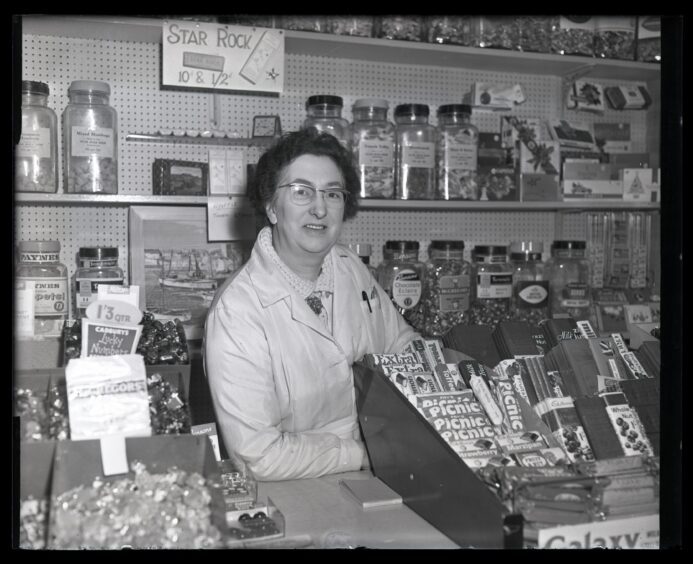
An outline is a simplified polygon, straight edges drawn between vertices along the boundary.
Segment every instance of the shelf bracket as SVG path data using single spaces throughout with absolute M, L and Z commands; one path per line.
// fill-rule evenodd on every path
M 209 100 L 209 115 L 211 126 L 213 130 L 220 130 L 221 114 L 221 102 L 218 93 L 211 93 Z

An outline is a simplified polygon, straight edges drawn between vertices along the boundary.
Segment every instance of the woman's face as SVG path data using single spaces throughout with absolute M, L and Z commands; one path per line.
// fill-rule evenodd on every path
M 291 187 L 277 188 L 273 202 L 268 205 L 267 211 L 269 219 L 274 225 L 273 243 L 278 254 L 288 263 L 322 261 L 340 236 L 343 223 L 344 206 L 328 205 L 323 192 L 317 192 L 315 199 L 311 202 L 301 205 L 293 201 L 291 195 Z M 279 186 L 296 183 L 323 190 L 344 188 L 344 180 L 339 168 L 330 157 L 305 154 L 294 159 L 279 175 Z

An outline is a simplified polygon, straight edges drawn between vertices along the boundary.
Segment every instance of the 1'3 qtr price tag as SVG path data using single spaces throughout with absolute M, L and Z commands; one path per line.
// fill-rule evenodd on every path
M 118 300 L 96 300 L 87 307 L 86 313 L 86 317 L 90 320 L 129 326 L 134 326 L 139 324 L 142 318 L 142 312 L 136 307 L 126 302 Z

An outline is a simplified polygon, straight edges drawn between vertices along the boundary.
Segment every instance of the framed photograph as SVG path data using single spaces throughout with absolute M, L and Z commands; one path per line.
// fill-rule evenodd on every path
M 279 116 L 275 115 L 264 115 L 262 116 L 254 116 L 253 122 L 252 138 L 262 137 L 275 137 L 281 135 L 281 125 Z
M 206 196 L 208 189 L 209 163 L 166 159 L 155 159 L 153 163 L 153 195 L 195 196 Z
M 171 206 L 132 206 L 129 213 L 130 283 L 140 287 L 140 309 L 153 313 L 156 319 L 164 321 L 179 318 L 184 325 L 187 338 L 191 340 L 201 339 L 207 310 L 217 290 L 228 276 L 240 268 L 248 258 L 254 241 L 250 240 L 225 241 L 210 243 L 207 237 L 207 215 L 205 207 Z

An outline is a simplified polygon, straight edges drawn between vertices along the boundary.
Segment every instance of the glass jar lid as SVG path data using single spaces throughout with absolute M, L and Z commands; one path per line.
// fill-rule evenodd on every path
M 61 246 L 59 241 L 19 241 L 18 246 L 19 252 L 53 253 L 56 253 L 60 251 Z
M 24 93 L 39 94 L 47 96 L 49 95 L 49 87 L 47 83 L 36 81 L 22 81 L 21 86 L 22 92 Z
M 362 98 L 355 101 L 352 107 L 353 109 L 370 108 L 375 108 L 388 109 L 389 105 L 388 101 L 384 99 L 374 98 Z
M 586 249 L 586 242 L 581 240 L 555 240 L 552 244 L 552 250 L 582 250 Z
M 407 117 L 412 116 L 416 117 L 419 116 L 428 117 L 430 111 L 428 105 L 424 104 L 417 104 L 401 104 L 396 107 L 394 113 L 396 117 Z
M 451 114 L 462 114 L 471 115 L 472 111 L 472 107 L 470 105 L 462 104 L 449 104 L 445 105 L 442 105 L 438 108 L 437 113 L 438 115 Z
M 460 240 L 432 240 L 430 246 L 431 250 L 436 250 L 450 252 L 459 252 L 464 250 L 465 246 L 464 241 Z
M 419 245 L 418 241 L 392 240 L 387 240 L 385 246 L 385 250 L 398 252 L 417 251 L 417 253 L 419 249 Z
M 340 96 L 332 95 L 313 95 L 308 98 L 306 105 L 308 106 L 319 105 L 323 104 L 332 105 L 343 106 L 343 100 Z
M 79 255 L 80 259 L 91 259 L 98 260 L 118 258 L 119 254 L 118 247 L 81 247 L 79 250 Z
M 110 95 L 110 87 L 108 83 L 100 81 L 84 80 L 76 80 L 71 83 L 68 90 L 68 93 L 79 92 L 98 92 L 106 95 Z

